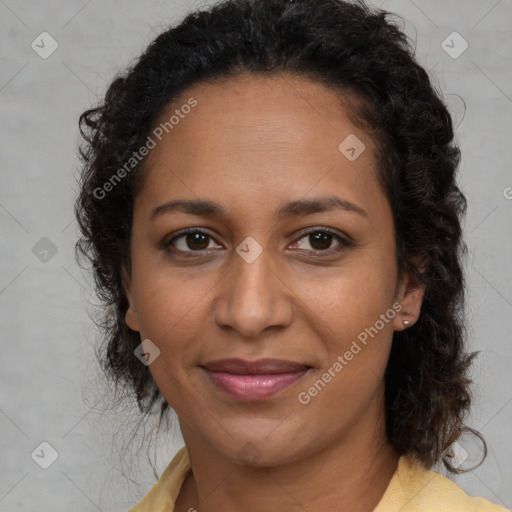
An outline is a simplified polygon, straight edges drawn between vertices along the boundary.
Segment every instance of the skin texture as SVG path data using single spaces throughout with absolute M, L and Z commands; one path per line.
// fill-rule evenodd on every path
M 148 157 L 146 181 L 134 204 L 131 277 L 125 272 L 125 289 L 131 306 L 126 315 L 127 325 L 158 346 L 162 354 L 148 367 L 162 393 L 177 414 L 192 465 L 175 507 L 177 512 L 194 508 L 202 512 L 279 510 L 316 512 L 322 510 L 371 511 L 378 504 L 398 464 L 398 455 L 385 436 L 384 376 L 394 330 L 404 329 L 403 320 L 415 321 L 420 311 L 424 291 L 406 278 L 397 283 L 394 225 L 390 206 L 376 179 L 373 141 L 350 122 L 338 92 L 304 78 L 283 74 L 270 77 L 249 76 L 191 87 L 162 114 L 163 121 L 192 96 L 199 104 L 157 144 Z M 212 385 L 199 364 L 232 356 L 252 360 L 269 357 L 295 361 L 313 367 L 300 381 L 275 396 L 255 402 L 233 400 Z M 354 339 L 397 303 L 403 307 L 308 404 L 299 403 L 297 394 L 310 388 L 350 347 Z M 289 201 L 335 195 L 364 208 L 366 215 L 340 209 L 279 219 L 275 212 Z M 224 217 L 205 217 L 177 211 L 149 220 L 150 213 L 156 206 L 174 199 L 199 199 L 217 201 L 226 211 Z M 187 246 L 185 236 L 174 241 L 175 252 L 165 246 L 179 229 L 196 227 L 213 238 Z M 357 159 L 351 162 L 337 148 L 349 134 L 355 134 L 367 147 Z M 256 260 L 248 264 L 235 250 L 250 235 L 264 250 Z M 340 247 L 337 237 L 323 246 L 307 236 L 328 227 L 354 243 L 351 247 Z M 203 251 L 189 258 L 178 255 L 177 248 L 192 254 L 196 246 Z

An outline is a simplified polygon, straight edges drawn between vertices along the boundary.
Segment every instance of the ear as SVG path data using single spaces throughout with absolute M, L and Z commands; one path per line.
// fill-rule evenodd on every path
M 399 313 L 395 316 L 394 323 L 394 331 L 401 331 L 413 325 L 417 320 L 420 315 L 425 290 L 425 286 L 417 281 L 410 272 L 405 272 L 400 283 L 396 300 L 402 307 Z M 414 258 L 412 263 L 423 273 L 425 266 L 420 258 Z M 404 321 L 409 323 L 404 325 Z
M 132 281 L 128 271 L 123 263 L 121 272 L 122 274 L 122 284 L 123 290 L 127 298 L 129 305 L 125 315 L 125 321 L 129 328 L 135 331 L 140 331 L 138 316 L 133 297 L 132 286 Z

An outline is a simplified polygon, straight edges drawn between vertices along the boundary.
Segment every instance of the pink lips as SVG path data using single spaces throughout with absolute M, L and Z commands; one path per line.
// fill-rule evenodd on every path
M 296 362 L 274 359 L 262 359 L 255 361 L 247 361 L 240 359 L 223 359 L 204 364 L 202 367 L 215 386 L 233 398 L 244 400 L 258 400 L 270 397 L 292 385 L 307 373 L 309 367 Z

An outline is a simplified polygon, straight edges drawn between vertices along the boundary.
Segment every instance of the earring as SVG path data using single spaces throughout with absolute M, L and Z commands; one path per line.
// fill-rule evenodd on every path
M 403 320 L 403 323 L 406 327 L 410 325 L 410 321 L 406 320 Z

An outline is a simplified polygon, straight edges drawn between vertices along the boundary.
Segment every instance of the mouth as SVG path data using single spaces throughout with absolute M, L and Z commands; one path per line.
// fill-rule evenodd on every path
M 291 361 L 275 359 L 262 359 L 254 361 L 248 361 L 240 359 L 224 359 L 210 362 L 200 366 L 215 387 L 232 398 L 239 400 L 254 401 L 268 398 L 291 387 L 311 370 L 311 366 Z

